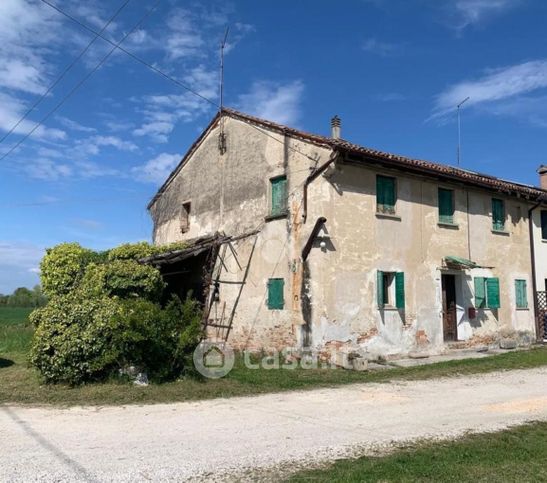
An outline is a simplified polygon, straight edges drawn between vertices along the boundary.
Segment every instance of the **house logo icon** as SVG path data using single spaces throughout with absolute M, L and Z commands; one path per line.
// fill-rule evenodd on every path
M 206 377 L 215 379 L 223 377 L 230 372 L 234 365 L 234 352 L 230 345 L 225 342 L 220 342 L 202 341 L 195 350 L 193 356 L 194 365 L 199 373 Z

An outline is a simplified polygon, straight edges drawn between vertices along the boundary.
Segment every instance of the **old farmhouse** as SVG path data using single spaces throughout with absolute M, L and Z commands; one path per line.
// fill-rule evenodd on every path
M 224 108 L 201 134 L 149 204 L 155 244 L 188 240 L 188 248 L 145 260 L 159 267 L 172 290 L 183 295 L 191 290 L 205 305 L 204 327 L 210 337 L 226 340 L 236 349 L 310 348 L 326 355 L 332 350 L 357 350 L 371 358 L 402 356 L 416 350 L 436 354 L 450 347 L 497 344 L 501 337 L 513 337 L 524 344 L 542 336 L 547 270 L 547 169 L 541 168 L 542 188 L 514 183 L 462 169 L 373 150 L 341 139 L 339 118 L 333 118 L 331 137 L 314 135 Z

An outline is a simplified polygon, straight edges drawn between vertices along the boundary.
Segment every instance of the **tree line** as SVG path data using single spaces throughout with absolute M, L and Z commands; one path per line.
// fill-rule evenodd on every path
M 46 297 L 43 293 L 40 285 L 36 285 L 32 290 L 25 287 L 18 287 L 11 295 L 0 294 L 0 306 L 23 307 L 41 307 L 45 305 L 47 301 Z

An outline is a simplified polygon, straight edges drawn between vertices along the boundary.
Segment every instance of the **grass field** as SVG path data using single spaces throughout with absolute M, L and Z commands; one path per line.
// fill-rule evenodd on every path
M 97 405 L 158 403 L 235 396 L 240 396 L 271 392 L 332 386 L 351 383 L 386 382 L 397 379 L 425 379 L 438 377 L 480 373 L 498 370 L 529 368 L 547 365 L 547 347 L 526 351 L 510 352 L 486 358 L 446 362 L 417 367 L 365 372 L 348 371 L 340 369 L 255 370 L 246 368 L 241 359 L 237 360 L 235 367 L 224 379 L 199 381 L 188 379 L 162 384 L 151 384 L 146 387 L 136 387 L 125 382 L 115 380 L 110 382 L 90 384 L 74 388 L 63 385 L 50 386 L 42 384 L 36 371 L 27 365 L 27 353 L 33 331 L 26 320 L 30 309 L 0 308 L 0 403 L 74 405 Z
M 340 460 L 326 468 L 299 472 L 288 481 L 297 482 L 386 482 L 390 481 L 405 482 L 415 481 L 426 482 L 507 482 L 511 481 L 534 482 L 547 481 L 547 465 L 544 458 L 547 453 L 547 422 L 536 422 L 519 427 L 494 433 L 471 435 L 455 441 L 421 443 L 397 450 L 387 456 Z

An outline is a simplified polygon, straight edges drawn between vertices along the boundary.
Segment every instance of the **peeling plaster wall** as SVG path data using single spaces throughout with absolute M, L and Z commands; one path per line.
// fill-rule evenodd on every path
M 345 345 L 365 348 L 372 356 L 403 354 L 420 348 L 440 352 L 444 343 L 442 313 L 441 273 L 456 274 L 457 324 L 458 340 L 490 341 L 495 339 L 502 327 L 525 331 L 534 331 L 532 310 L 516 310 L 514 280 L 520 278 L 527 280 L 531 288 L 529 239 L 526 219 L 528 207 L 527 202 L 495 195 L 506 200 L 507 234 L 494 234 L 491 229 L 491 193 L 443 183 L 383 169 L 339 164 L 331 177 L 320 177 L 309 188 L 310 219 L 320 216 L 327 217 L 326 232 L 321 233 L 309 258 L 311 280 L 310 289 L 313 325 L 313 345 L 317 348 Z M 376 272 L 405 272 L 405 310 L 388 309 L 380 310 L 377 305 Z M 468 308 L 474 306 L 474 276 L 500 277 L 500 310 L 478 309 L 476 319 L 468 320 Z M 395 217 L 376 215 L 376 174 L 396 176 L 398 198 Z M 455 228 L 438 225 L 437 191 L 439 186 L 455 189 Z M 463 257 L 492 268 L 467 271 L 441 271 L 443 258 L 448 255 Z M 529 307 L 533 307 L 532 292 L 528 289 Z M 320 241 L 325 241 L 325 249 L 320 248 Z
M 302 227 L 302 185 L 312 168 L 325 162 L 331 151 L 271 132 L 266 133 L 246 123 L 226 117 L 225 128 L 227 151 L 221 156 L 218 149 L 218 126 L 209 133 L 150 210 L 154 223 L 154 240 L 157 245 L 193 238 L 220 231 L 235 236 L 259 229 L 255 249 L 250 263 L 248 276 L 238 303 L 229 340 L 236 349 L 279 349 L 299 346 L 302 336 L 300 251 L 312 227 Z M 228 249 L 225 262 L 228 273 L 223 268 L 221 280 L 242 281 L 255 236 L 236 241 L 234 247 L 241 269 Z M 270 211 L 270 179 L 280 175 L 287 175 L 289 213 L 287 217 L 266 221 Z M 214 304 L 211 317 L 221 318 L 223 310 L 228 318 L 239 291 L 239 284 L 221 284 L 219 301 Z M 267 306 L 267 283 L 269 278 L 284 278 L 284 310 L 269 310 Z M 182 203 L 191 201 L 190 229 L 183 234 L 180 229 Z M 213 328 L 209 333 L 214 338 L 216 332 Z
M 364 348 L 373 357 L 402 355 L 414 350 L 441 351 L 444 346 L 442 315 L 441 273 L 456 274 L 457 320 L 458 340 L 475 343 L 495 341 L 502 327 L 523 331 L 534 331 L 532 311 L 516 311 L 514 281 L 518 277 L 528 281 L 529 307 L 533 306 L 530 275 L 531 268 L 526 202 L 505 197 L 507 217 L 507 234 L 496 234 L 491 231 L 491 193 L 443 183 L 387 169 L 341 164 L 315 179 L 309 186 L 307 223 L 303 223 L 303 184 L 312 169 L 329 160 L 331 150 L 260 129 L 228 117 L 224 119 L 228 150 L 221 156 L 218 149 L 218 126 L 211 130 L 151 209 L 154 225 L 154 240 L 158 245 L 221 231 L 234 236 L 258 229 L 259 234 L 233 243 L 241 269 L 228 250 L 220 280 L 240 282 L 254 244 L 247 280 L 242 289 L 229 340 L 238 349 L 279 349 L 302 346 L 306 334 L 304 314 L 309 314 L 311 346 L 323 351 L 332 348 Z M 376 270 L 405 272 L 406 310 L 378 310 L 376 297 Z M 468 320 L 468 308 L 474 305 L 474 276 L 500 277 L 500 310 L 478 310 L 476 319 Z M 397 177 L 397 217 L 376 216 L 376 176 L 379 172 Z M 270 178 L 284 174 L 288 177 L 288 217 L 266 221 L 270 210 Z M 441 185 L 455 190 L 455 227 L 438 226 L 437 189 Z M 240 284 L 221 284 L 219 301 L 213 304 L 211 318 L 227 320 L 240 291 Z M 267 284 L 269 278 L 284 278 L 284 310 L 269 310 L 267 306 Z M 446 255 L 464 257 L 491 268 L 449 272 L 440 270 Z M 327 217 L 327 223 L 312 247 L 305 270 L 301 258 L 301 252 L 318 217 Z M 181 234 L 180 221 L 182 202 L 192 202 L 189 231 Z M 212 328 L 210 337 L 218 336 Z

